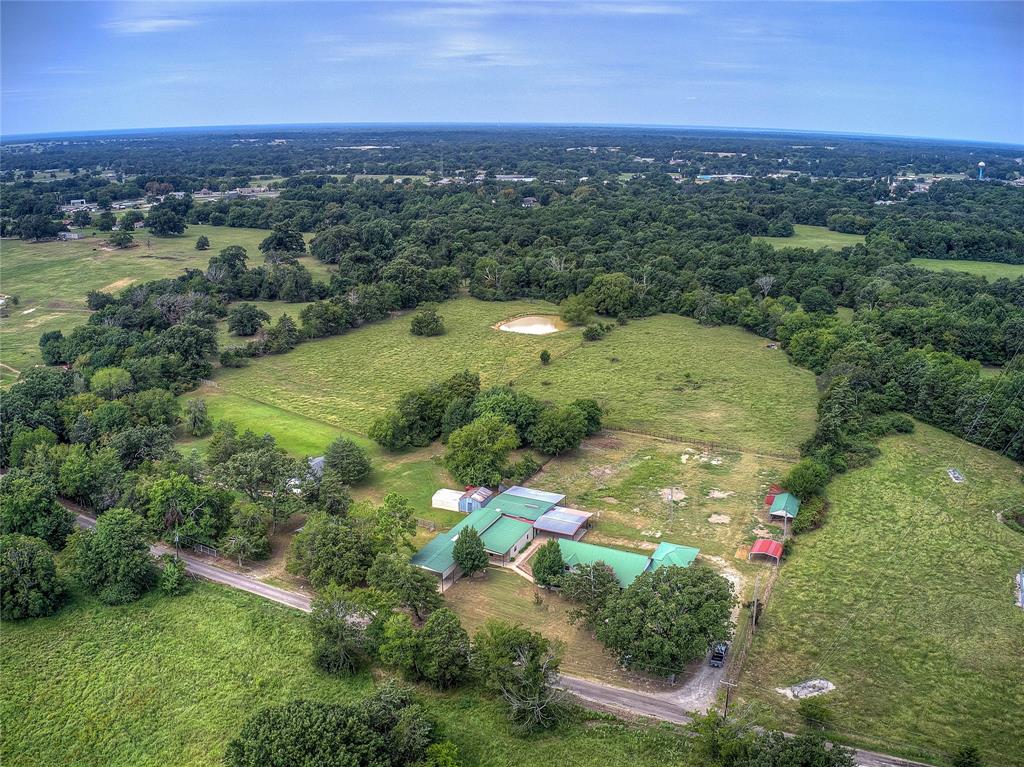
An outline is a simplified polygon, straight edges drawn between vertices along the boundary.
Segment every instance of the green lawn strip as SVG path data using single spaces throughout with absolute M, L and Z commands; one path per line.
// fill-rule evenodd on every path
M 777 725 L 796 726 L 795 707 L 772 689 L 820 676 L 838 685 L 826 698 L 835 713 L 837 727 L 875 750 L 903 747 L 904 752 L 931 758 L 954 751 L 964 741 L 976 742 L 993 764 L 1024 765 L 1017 724 L 1024 697 L 1024 611 L 1013 606 L 1013 575 L 1024 561 L 1024 538 L 995 520 L 995 512 L 1022 503 L 1021 469 L 1015 463 L 919 423 L 915 434 L 883 440 L 883 455 L 871 466 L 837 478 L 827 489 L 833 505 L 825 527 L 797 541 L 795 553 L 785 562 L 744 672 L 742 696 L 769 705 Z M 945 470 L 955 466 L 968 478 L 964 484 L 953 484 Z
M 914 258 L 910 262 L 915 266 L 934 271 L 944 271 L 948 270 L 964 272 L 982 276 L 990 280 L 996 280 L 1001 278 L 1014 279 L 1024 276 L 1024 264 L 1013 264 L 985 261 Z
M 815 249 L 827 247 L 837 249 L 850 246 L 864 242 L 864 235 L 850 234 L 832 231 L 825 227 L 798 224 L 794 224 L 794 234 L 790 237 L 779 237 L 757 236 L 755 240 L 764 241 L 778 248 L 783 247 L 801 247 Z
M 5 736 L 0 741 L 0 760 L 11 767 L 48 764 L 74 764 L 83 767 L 162 767 L 169 764 L 196 766 L 220 764 L 226 744 L 256 710 L 297 698 L 328 701 L 351 701 L 369 692 L 373 683 L 368 673 L 354 678 L 334 678 L 313 670 L 304 618 L 300 614 L 224 587 L 199 583 L 188 596 L 172 598 L 150 596 L 128 607 L 106 607 L 80 594 L 55 617 L 5 624 L 0 656 L 5 672 L 0 679 L 0 721 Z M 669 754 L 679 763 L 686 739 L 668 728 L 640 728 L 596 720 L 567 725 L 555 732 L 523 739 L 510 734 L 498 700 L 473 688 L 440 695 L 424 688 L 419 690 L 439 724 L 441 737 L 455 741 L 465 766 L 514 764 L 528 767 L 554 764 L 591 765 L 625 764 L 660 767 Z

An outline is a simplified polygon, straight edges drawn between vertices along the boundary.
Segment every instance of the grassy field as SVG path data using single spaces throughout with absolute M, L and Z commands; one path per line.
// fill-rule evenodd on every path
M 137 234 L 138 246 L 124 250 L 103 251 L 104 235 L 88 236 L 78 241 L 33 243 L 12 239 L 0 241 L 0 259 L 2 263 L 2 293 L 19 296 L 20 305 L 12 308 L 10 317 L 0 320 L 0 361 L 18 370 L 40 363 L 38 339 L 43 332 L 59 329 L 66 332 L 88 319 L 84 296 L 91 290 L 118 291 L 133 283 L 175 276 L 187 268 L 203 268 L 212 254 L 230 245 L 240 245 L 248 251 L 251 266 L 263 262 L 256 246 L 269 233 L 265 230 L 191 225 L 182 236 L 159 238 Z M 327 267 L 307 256 L 302 261 L 317 278 L 327 278 Z M 211 250 L 201 252 L 194 249 L 196 238 L 203 234 L 210 238 Z
M 406 315 L 337 337 L 305 343 L 288 354 L 259 359 L 246 368 L 218 370 L 214 377 L 219 391 L 358 434 L 365 434 L 373 419 L 407 389 L 432 383 L 466 368 L 480 373 L 484 386 L 508 382 L 547 400 L 566 401 L 578 397 L 594 397 L 606 408 L 606 422 L 613 427 L 645 430 L 747 450 L 795 455 L 798 444 L 813 432 L 816 395 L 813 376 L 789 364 L 783 353 L 767 349 L 762 339 L 736 328 L 703 328 L 690 319 L 666 315 L 635 321 L 616 329 L 603 342 L 583 343 L 579 328 L 544 337 L 502 332 L 491 327 L 498 321 L 521 314 L 554 312 L 552 305 L 528 300 L 493 304 L 464 297 L 441 306 L 448 333 L 432 339 L 411 336 Z M 543 348 L 551 352 L 552 364 L 541 367 L 537 356 Z
M 910 262 L 915 266 L 934 271 L 943 271 L 948 270 L 965 272 L 982 276 L 990 280 L 994 280 L 1002 278 L 1014 279 L 1024 276 L 1024 265 L 982 261 L 914 258 Z
M 67 764 L 79 767 L 195 767 L 220 764 L 226 744 L 255 710 L 298 698 L 328 701 L 351 701 L 369 692 L 374 681 L 366 674 L 353 678 L 333 678 L 313 670 L 302 615 L 228 589 L 208 584 L 197 586 L 190 595 L 174 598 L 148 597 L 133 605 L 111 609 L 81 596 L 56 616 L 6 625 L 0 651 L 4 672 L 0 681 L 0 760 L 8 767 Z M 568 724 L 557 732 L 525 739 L 510 734 L 497 701 L 473 688 L 440 695 L 424 689 L 420 691 L 438 722 L 441 736 L 457 743 L 464 767 L 626 764 L 638 767 L 661 767 L 667 755 L 680 765 L 685 758 L 685 738 L 665 728 L 638 728 L 600 719 Z
M 1018 720 L 1024 704 L 1024 611 L 1013 606 L 1013 576 L 1024 562 L 1024 538 L 995 520 L 996 511 L 1024 503 L 1021 468 L 1007 459 L 920 424 L 914 434 L 883 440 L 883 455 L 871 466 L 838 478 L 827 489 L 833 505 L 827 525 L 801 539 L 782 570 L 748 661 L 741 688 L 742 698 L 765 705 L 772 713 L 768 721 L 793 727 L 795 707 L 773 689 L 820 676 L 833 682 L 838 688 L 825 696 L 840 728 L 876 750 L 902 750 L 934 762 L 964 742 L 977 742 L 991 765 L 1024 765 Z M 945 472 L 955 465 L 968 481 L 954 485 Z
M 827 247 L 839 249 L 864 242 L 864 236 L 837 232 L 830 230 L 825 227 L 795 224 L 793 237 L 778 237 L 758 236 L 753 239 L 770 243 L 775 247 L 801 247 L 815 249 Z

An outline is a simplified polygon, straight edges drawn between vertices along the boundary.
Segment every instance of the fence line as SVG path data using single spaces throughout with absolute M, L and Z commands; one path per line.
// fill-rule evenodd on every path
M 751 451 L 725 443 L 704 440 L 688 439 L 660 431 L 635 427 L 624 427 L 607 424 L 604 427 L 607 431 L 641 435 L 679 444 L 689 445 L 699 447 L 708 452 L 714 452 L 718 451 L 739 453 L 788 461 L 794 461 L 799 459 L 799 453 L 787 454 L 768 452 Z

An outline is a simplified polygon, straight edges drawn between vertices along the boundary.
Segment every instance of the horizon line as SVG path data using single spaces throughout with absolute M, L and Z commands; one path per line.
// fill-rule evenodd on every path
M 10 134 L 0 133 L 0 143 L 8 143 L 16 140 L 47 139 L 70 137 L 98 137 L 122 134 L 141 134 L 162 132 L 225 131 L 236 129 L 359 128 L 397 128 L 432 127 L 439 128 L 482 127 L 495 129 L 504 127 L 527 128 L 599 128 L 697 131 L 702 130 L 715 130 L 742 133 L 831 136 L 846 138 L 859 138 L 913 141 L 929 141 L 969 145 L 981 145 L 1017 149 L 1024 149 L 1024 140 L 1020 143 L 976 139 L 811 129 L 748 127 L 711 125 L 683 125 L 659 123 L 578 123 L 517 121 L 467 122 L 433 121 L 413 122 L 359 122 L 254 123 L 207 125 L 181 125 L 177 126 L 86 129 Z

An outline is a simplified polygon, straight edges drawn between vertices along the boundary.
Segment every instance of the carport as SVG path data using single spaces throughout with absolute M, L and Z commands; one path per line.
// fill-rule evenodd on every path
M 783 545 L 775 540 L 761 538 L 755 541 L 748 554 L 748 561 L 752 561 L 752 557 L 756 555 L 774 559 L 777 566 L 780 562 L 783 551 Z

